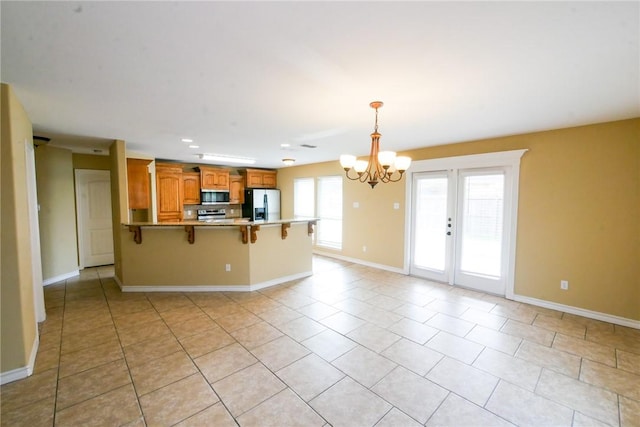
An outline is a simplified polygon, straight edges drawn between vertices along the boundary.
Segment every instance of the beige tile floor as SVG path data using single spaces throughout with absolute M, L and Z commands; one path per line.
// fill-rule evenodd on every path
M 507 426 L 640 426 L 640 331 L 507 300 L 493 296 L 322 257 L 314 257 L 314 276 L 254 293 L 121 293 L 113 279 L 113 267 L 85 269 L 79 277 L 45 288 L 48 319 L 40 325 L 40 346 L 33 376 L 1 387 L 1 422 L 3 426 L 99 425 L 260 426 Z

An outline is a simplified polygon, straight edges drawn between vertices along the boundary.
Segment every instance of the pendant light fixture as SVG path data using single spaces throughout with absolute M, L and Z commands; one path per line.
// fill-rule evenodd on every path
M 380 145 L 379 141 L 381 135 L 378 131 L 378 109 L 383 106 L 383 102 L 379 101 L 370 102 L 370 107 L 375 109 L 375 124 L 374 131 L 371 135 L 371 150 L 368 160 L 357 160 L 356 156 L 346 154 L 340 155 L 340 162 L 345 171 L 346 177 L 351 180 L 357 180 L 363 183 L 366 182 L 370 185 L 372 189 L 380 182 L 386 183 L 399 181 L 411 163 L 411 158 L 404 156 L 396 156 L 396 153 L 392 151 L 380 151 Z M 356 176 L 349 176 L 352 170 L 355 172 Z

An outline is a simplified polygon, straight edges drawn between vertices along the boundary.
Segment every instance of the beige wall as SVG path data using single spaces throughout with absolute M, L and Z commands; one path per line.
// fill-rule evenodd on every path
M 307 273 L 312 271 L 312 241 L 307 232 L 307 223 L 293 223 L 287 230 L 288 237 L 283 240 L 281 236 L 281 226 L 262 226 L 257 233 L 257 242 L 249 245 L 250 269 L 250 284 L 256 284 L 263 283 L 278 278 Z
M 79 169 L 102 170 L 110 170 L 111 167 L 110 158 L 109 156 L 75 153 L 74 152 L 72 156 L 73 162 L 73 169 Z
M 400 183 L 388 184 L 378 184 L 373 190 L 369 185 L 345 179 L 343 187 L 343 249 L 339 251 L 321 248 L 323 252 L 332 253 L 402 270 L 404 251 L 404 219 L 405 211 L 404 178 Z M 344 176 L 344 172 L 338 161 L 278 169 L 278 186 L 282 192 L 282 217 L 293 217 L 293 178 L 329 176 Z M 400 203 L 400 209 L 394 211 L 393 206 L 395 202 Z M 359 205 L 354 208 L 354 201 Z M 363 246 L 368 250 L 363 252 Z
M 42 267 L 43 279 L 46 280 L 76 272 L 78 268 L 74 179 L 72 154 L 69 150 L 47 146 L 40 146 L 35 150 L 38 200 L 40 207 L 39 217 Z
M 112 221 L 114 244 L 114 268 L 116 277 L 123 281 L 122 258 L 122 247 L 121 224 L 128 220 L 127 210 L 128 208 L 128 202 L 126 176 L 126 153 L 125 142 L 121 140 L 115 140 L 109 150 L 112 208 Z
M 239 228 L 216 227 L 213 229 L 197 227 L 195 231 L 195 243 L 189 245 L 184 227 L 143 227 L 142 232 L 142 244 L 136 244 L 133 240 L 133 234 L 125 227 L 119 226 L 122 249 L 122 283 L 126 286 L 152 286 L 181 285 L 192 286 L 215 285 L 246 285 L 250 283 L 249 260 L 249 245 L 242 243 Z M 231 264 L 231 271 L 226 273 L 225 268 L 226 263 Z
M 35 317 L 30 235 L 27 192 L 25 144 L 32 144 L 32 125 L 26 113 L 10 86 L 1 83 L 1 151 L 0 176 L 1 200 L 0 277 L 1 305 L 0 330 L 0 370 L 3 374 L 13 370 L 27 367 L 36 338 L 37 328 Z
M 407 152 L 414 160 L 418 160 L 519 149 L 528 149 L 521 163 L 515 290 L 516 294 L 640 321 L 640 168 L 640 119 L 629 120 L 425 148 Z M 404 229 L 405 182 L 378 185 L 373 191 L 368 185 L 344 180 L 344 247 L 340 255 L 402 269 L 405 249 Z M 283 192 L 283 215 L 292 216 L 293 178 L 343 174 L 337 160 L 333 162 L 279 169 L 278 182 Z M 561 291 L 558 285 L 561 279 L 570 280 L 570 291 Z M 392 202 L 400 202 L 401 210 L 392 210 Z M 353 201 L 359 201 L 360 209 L 353 208 Z M 361 252 L 364 244 L 368 247 L 367 253 Z

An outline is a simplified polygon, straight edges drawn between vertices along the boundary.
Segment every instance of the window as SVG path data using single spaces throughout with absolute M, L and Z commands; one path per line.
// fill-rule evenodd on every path
M 342 248 L 342 176 L 330 176 L 326 177 L 310 178 L 294 178 L 294 218 L 306 218 L 315 217 L 319 218 L 314 235 L 316 245 L 338 250 Z M 315 189 L 317 184 L 317 205 Z
M 316 244 L 322 246 L 334 249 L 342 249 L 342 176 L 329 176 L 327 177 L 317 177 L 318 192 L 317 199 L 317 216 L 319 219 L 317 227 Z
M 315 217 L 315 203 L 314 178 L 298 178 L 294 180 L 294 218 L 306 218 Z

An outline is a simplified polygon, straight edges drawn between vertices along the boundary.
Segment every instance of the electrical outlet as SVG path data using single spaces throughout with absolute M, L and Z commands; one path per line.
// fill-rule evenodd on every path
M 231 264 L 226 264 L 225 266 L 225 270 L 226 272 L 230 272 L 231 270 Z
M 353 208 L 359 208 L 359 202 L 353 202 Z
M 563 290 L 568 290 L 569 288 L 569 282 L 566 280 L 561 280 L 560 284 L 560 288 Z
M 366 252 L 367 250 L 367 246 L 363 246 L 362 249 L 363 252 Z
M 396 210 L 400 209 L 400 204 L 397 202 L 396 201 L 393 205 L 393 209 Z

